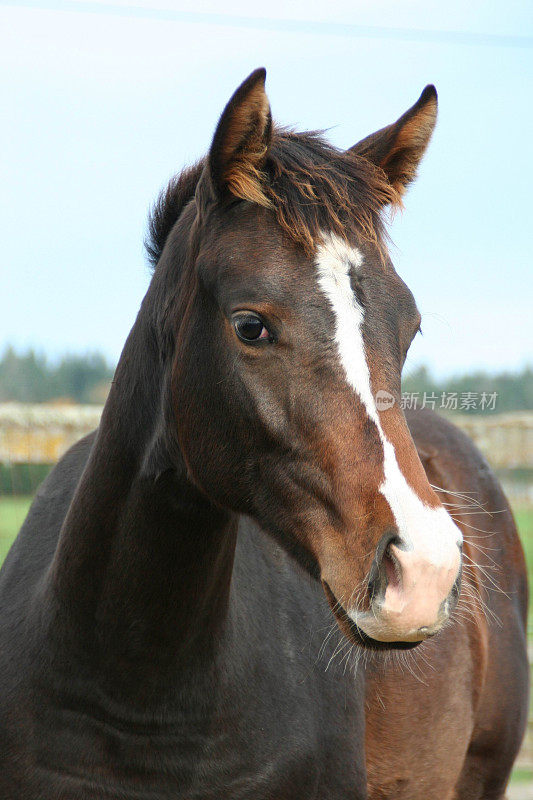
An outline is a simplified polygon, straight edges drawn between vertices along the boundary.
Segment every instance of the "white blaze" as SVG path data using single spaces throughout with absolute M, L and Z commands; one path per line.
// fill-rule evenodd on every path
M 462 536 L 443 506 L 432 507 L 423 502 L 409 485 L 400 469 L 393 444 L 388 440 L 382 427 L 372 390 L 362 332 L 364 311 L 352 289 L 350 278 L 350 269 L 356 270 L 361 266 L 363 259 L 359 250 L 346 244 L 341 238 L 334 234 L 325 234 L 322 242 L 317 249 L 316 262 L 319 286 L 331 305 L 335 316 L 335 337 L 340 361 L 348 383 L 360 399 L 368 415 L 375 425 L 382 443 L 384 456 L 384 479 L 379 489 L 390 507 L 404 545 L 421 553 L 436 566 L 449 563 L 451 554 L 462 541 Z

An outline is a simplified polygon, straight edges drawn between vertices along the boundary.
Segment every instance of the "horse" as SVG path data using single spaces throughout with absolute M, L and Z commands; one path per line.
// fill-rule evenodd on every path
M 502 798 L 526 723 L 528 683 L 525 631 L 527 588 L 524 560 L 511 513 L 494 475 L 472 443 L 450 423 L 429 411 L 404 414 L 401 401 L 401 368 L 422 320 L 411 292 L 396 273 L 388 254 L 384 212 L 399 205 L 431 138 L 437 115 L 437 93 L 431 85 L 399 120 L 343 152 L 329 144 L 320 132 L 299 133 L 273 125 L 263 71 L 259 68 L 237 89 L 220 117 L 208 155 L 173 179 L 152 209 L 147 247 L 155 272 L 123 350 L 97 431 L 73 445 L 42 484 L 0 574 L 0 799 L 6 800 L 136 799 L 404 800 Z

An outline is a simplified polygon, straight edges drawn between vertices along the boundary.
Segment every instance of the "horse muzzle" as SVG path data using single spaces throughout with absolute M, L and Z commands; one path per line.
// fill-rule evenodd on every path
M 342 630 L 352 638 L 359 638 L 366 646 L 379 645 L 386 647 L 395 643 L 418 643 L 436 634 L 449 619 L 458 602 L 461 580 L 461 546 L 459 542 L 455 542 L 439 551 L 430 553 L 405 545 L 395 534 L 387 534 L 378 545 L 375 558 L 367 580 L 368 591 L 366 609 L 339 603 L 331 584 L 323 581 L 329 602 Z

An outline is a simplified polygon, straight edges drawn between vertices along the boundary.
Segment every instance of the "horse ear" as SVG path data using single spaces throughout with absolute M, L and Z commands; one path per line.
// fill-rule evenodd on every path
M 391 184 L 401 196 L 416 176 L 417 169 L 431 138 L 436 123 L 438 102 L 436 88 L 432 85 L 427 85 L 416 103 L 394 123 L 370 135 L 351 148 L 349 152 L 366 158 L 384 170 Z
M 265 163 L 271 136 L 272 123 L 269 103 L 265 90 L 266 69 L 259 67 L 241 85 L 232 96 L 221 116 L 212 143 L 208 159 L 208 166 L 212 186 L 217 197 L 223 199 L 229 196 L 254 202 L 264 206 L 269 204 L 263 192 L 262 186 L 264 178 L 261 171 Z

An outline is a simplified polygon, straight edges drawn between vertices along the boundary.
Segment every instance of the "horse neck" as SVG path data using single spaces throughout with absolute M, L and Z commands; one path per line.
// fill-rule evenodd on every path
M 59 642 L 70 642 L 72 651 L 97 662 L 98 673 L 112 682 L 129 680 L 134 687 L 141 676 L 144 685 L 157 685 L 180 673 L 180 666 L 210 662 L 226 620 L 236 535 L 236 518 L 214 507 L 189 481 L 184 466 L 168 432 L 166 395 L 169 376 L 142 309 L 123 351 L 92 451 L 63 524 L 47 587 L 53 606 L 53 628 Z

